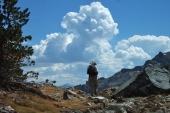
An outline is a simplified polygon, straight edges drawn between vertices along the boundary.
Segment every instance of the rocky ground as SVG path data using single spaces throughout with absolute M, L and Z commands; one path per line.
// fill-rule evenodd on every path
M 42 86 L 39 85 L 35 87 L 35 88 L 42 91 L 44 95 L 51 97 L 52 98 L 44 98 L 39 96 L 39 95 L 27 92 L 22 91 L 24 90 L 8 91 L 4 91 L 1 87 L 0 90 L 0 112 L 5 113 L 59 113 L 166 113 L 170 112 L 170 94 L 158 95 L 152 95 L 145 97 L 140 97 L 122 98 L 124 97 L 111 98 L 113 93 L 115 92 L 117 88 L 110 88 L 105 90 L 101 92 L 99 92 L 98 96 L 92 97 L 84 92 L 80 90 L 77 90 L 72 87 L 68 88 L 61 88 L 48 85 Z

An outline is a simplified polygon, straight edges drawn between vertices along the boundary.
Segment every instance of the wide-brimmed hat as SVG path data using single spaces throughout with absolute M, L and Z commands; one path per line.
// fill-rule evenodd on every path
M 93 61 L 89 64 L 97 65 L 95 61 Z

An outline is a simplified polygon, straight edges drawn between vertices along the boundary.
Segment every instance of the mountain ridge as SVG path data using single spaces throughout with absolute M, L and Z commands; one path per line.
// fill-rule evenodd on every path
M 98 79 L 98 90 L 101 91 L 105 89 L 113 87 L 120 86 L 124 83 L 129 80 L 133 77 L 141 72 L 144 68 L 145 67 L 149 64 L 153 64 L 166 65 L 170 63 L 170 52 L 166 52 L 166 53 L 159 52 L 157 55 L 150 60 L 148 60 L 143 64 L 145 65 L 139 66 L 135 66 L 134 68 L 130 69 L 125 68 L 121 69 L 121 70 L 110 77 L 106 78 L 102 77 Z M 76 89 L 82 90 L 84 91 L 88 93 L 89 93 L 89 90 L 88 81 L 86 81 L 86 84 L 81 85 L 77 85 L 73 87 Z

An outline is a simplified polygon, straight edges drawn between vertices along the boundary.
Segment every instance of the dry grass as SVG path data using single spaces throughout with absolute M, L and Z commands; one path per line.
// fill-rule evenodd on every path
M 9 105 L 17 111 L 21 113 L 39 113 L 43 112 L 50 113 L 54 113 L 52 112 L 56 113 L 56 111 L 60 111 L 63 109 L 58 108 L 55 106 L 53 105 L 57 103 L 56 102 L 48 99 L 44 99 L 38 96 L 39 95 L 29 94 L 22 93 L 20 94 L 16 94 L 12 93 L 14 94 L 8 94 L 4 101 L 5 101 L 6 105 Z
M 80 110 L 86 112 L 88 108 L 98 108 L 98 106 L 94 104 L 95 105 L 89 106 L 85 105 L 86 103 L 90 101 L 91 100 L 82 100 L 78 97 L 81 95 L 77 94 L 78 95 L 71 97 L 74 99 L 70 100 L 63 100 L 63 94 L 66 89 L 62 88 L 53 87 L 49 86 L 41 86 L 40 88 L 42 89 L 44 94 L 47 95 L 48 95 L 56 99 L 60 100 L 59 102 L 48 99 L 45 99 L 41 97 L 38 95 L 22 91 L 8 92 L 8 94 L 6 95 L 0 95 L 0 107 L 7 106 L 11 106 L 16 111 L 20 113 L 55 113 L 59 113 L 62 111 L 76 110 Z M 78 92 L 78 90 L 75 90 L 75 92 Z

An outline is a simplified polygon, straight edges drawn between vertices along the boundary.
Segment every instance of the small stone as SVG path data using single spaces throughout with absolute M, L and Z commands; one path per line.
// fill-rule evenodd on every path
M 6 92 L 1 90 L 0 92 L 0 96 L 1 95 L 5 96 L 7 93 Z
M 164 105 L 162 103 L 158 103 L 156 104 L 158 107 L 162 107 Z
M 8 111 L 14 111 L 14 109 L 10 106 L 5 106 L 7 107 L 3 107 L 2 109 Z
M 87 102 L 89 103 L 87 103 L 84 105 L 91 106 L 91 103 Z

